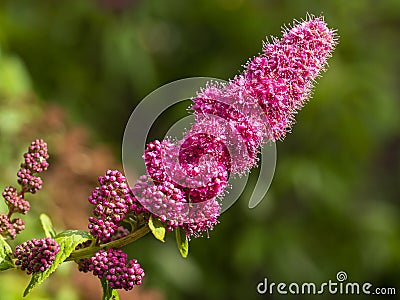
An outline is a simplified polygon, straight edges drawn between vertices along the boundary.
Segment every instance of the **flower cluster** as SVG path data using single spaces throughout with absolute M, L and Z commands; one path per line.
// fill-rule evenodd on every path
M 42 186 L 43 182 L 41 178 L 32 174 L 31 170 L 25 168 L 21 168 L 18 172 L 17 174 L 18 178 L 18 182 L 22 187 L 23 191 L 32 193 L 33 194 L 42 189 Z
M 4 214 L 0 213 L 0 234 L 6 237 L 15 238 L 18 233 L 25 229 L 25 224 L 23 220 L 19 218 L 11 219 L 12 215 L 15 213 L 26 214 L 30 209 L 30 203 L 25 198 L 25 193 L 35 193 L 42 188 L 42 179 L 35 174 L 47 170 L 49 165 L 47 161 L 49 157 L 47 149 L 47 144 L 41 139 L 35 139 L 28 148 L 28 150 L 24 155 L 24 161 L 21 165 L 21 167 L 17 173 L 18 182 L 21 186 L 21 191 L 18 191 L 14 186 L 7 186 L 2 193 L 5 202 L 8 208 L 8 214 Z
M 119 249 L 113 249 L 111 248 L 107 250 L 101 250 L 95 253 L 95 255 L 88 259 L 83 260 L 80 266 L 80 270 L 86 272 L 90 271 L 101 279 L 106 279 L 110 287 L 116 289 L 120 289 L 131 290 L 134 286 L 142 284 L 142 280 L 145 275 L 144 271 L 136 259 L 128 260 L 128 255 Z
M 335 31 L 328 28 L 322 17 L 310 17 L 303 22 L 294 24 L 292 28 L 284 31 L 282 39 L 273 38 L 273 43 L 266 43 L 262 53 L 249 61 L 244 68 L 244 72 L 225 84 L 210 83 L 195 96 L 191 108 L 194 112 L 196 122 L 186 133 L 181 141 L 154 141 L 147 145 L 144 155 L 148 179 L 140 178 L 134 189 L 134 194 L 142 205 L 161 220 L 166 221 L 169 227 L 181 226 L 186 230 L 187 236 L 200 236 L 201 232 L 208 231 L 217 223 L 220 209 L 216 199 L 224 193 L 229 175 L 242 174 L 257 164 L 257 155 L 261 146 L 269 141 L 282 140 L 293 124 L 295 115 L 309 99 L 314 82 L 323 70 L 337 42 Z M 196 208 L 191 209 L 194 203 Z
M 31 143 L 28 149 L 28 152 L 24 154 L 24 163 L 20 166 L 23 168 L 29 170 L 33 173 L 39 173 L 43 171 L 47 170 L 49 165 L 47 161 L 49 157 L 48 152 L 47 145 L 42 139 L 38 139 Z
M 21 164 L 21 167 L 17 174 L 18 178 L 18 182 L 22 187 L 22 191 L 26 192 L 35 193 L 42 188 L 42 179 L 34 174 L 47 170 L 49 165 L 47 161 L 49 157 L 48 152 L 47 145 L 42 139 L 38 139 L 33 141 L 29 147 L 28 152 L 24 154 L 24 163 Z
M 180 189 L 186 199 L 190 199 L 190 202 L 196 203 L 212 199 L 217 195 L 221 193 L 226 186 L 226 181 L 228 177 L 229 161 L 229 151 L 218 138 L 212 138 L 203 134 L 192 134 L 189 139 L 185 140 L 182 144 L 177 144 L 167 140 L 160 141 L 156 140 L 146 145 L 144 157 L 148 174 L 152 181 L 157 185 L 167 185 L 171 187 Z M 214 161 L 200 160 L 203 155 L 209 155 Z
M 149 176 L 141 176 L 133 188 L 133 193 L 142 206 L 166 224 L 166 229 L 170 231 L 179 226 L 185 228 L 188 236 L 199 236 L 217 223 L 220 212 L 220 206 L 214 198 L 222 193 L 227 184 L 229 164 L 229 150 L 216 138 L 211 138 L 203 134 L 193 134 L 190 140 L 185 140 L 182 145 L 166 140 L 160 142 L 156 140 L 147 145 L 144 156 Z M 209 155 L 212 160 L 199 160 L 204 155 Z
M 18 193 L 17 189 L 11 186 L 7 186 L 2 194 L 7 205 L 9 209 L 9 212 L 14 213 L 18 213 L 25 214 L 29 211 L 30 207 L 30 203 L 24 199 L 23 195 L 19 193 Z
M 228 169 L 235 174 L 241 174 L 248 171 L 252 167 L 256 165 L 259 148 L 263 143 L 268 132 L 268 128 L 264 114 L 258 104 L 249 96 L 244 88 L 236 84 L 238 77 L 227 87 L 225 85 L 209 83 L 206 88 L 201 90 L 193 100 L 193 104 L 190 109 L 193 110 L 196 121 L 190 132 L 189 138 L 195 132 L 202 132 L 222 139 L 223 143 L 228 147 L 230 158 L 240 157 L 243 159 L 230 159 Z
M 189 213 L 186 214 L 187 218 L 182 226 L 185 230 L 188 237 L 201 237 L 203 232 L 206 232 L 208 235 L 208 231 L 213 229 L 215 225 L 217 225 L 219 221 L 218 218 L 220 214 L 221 207 L 219 202 L 214 200 L 197 203 L 195 206 L 190 207 Z
M 129 188 L 125 177 L 118 170 L 108 170 L 104 176 L 100 176 L 98 179 L 100 186 L 95 188 L 89 198 L 89 202 L 94 205 L 93 216 L 90 217 L 88 227 L 93 236 L 98 238 L 100 242 L 105 243 L 111 241 L 114 234 L 118 232 L 121 222 L 129 211 L 133 210 L 137 212 L 139 208 Z
M 185 206 L 184 196 L 181 190 L 177 188 L 170 182 L 166 181 L 162 184 L 156 185 L 146 176 L 141 176 L 134 186 L 133 191 L 139 201 L 143 205 L 143 209 L 150 210 L 159 217 L 161 221 L 167 223 L 166 230 L 171 231 L 178 226 L 183 224 L 183 218 Z
M 10 237 L 14 239 L 16 236 L 18 234 L 23 230 L 25 229 L 25 224 L 23 220 L 19 218 L 14 219 L 10 220 L 9 216 L 4 214 L 0 213 L 0 231 L 2 235 Z
M 38 239 L 33 239 L 23 243 L 17 246 L 14 252 L 14 255 L 17 259 L 15 263 L 18 267 L 19 265 L 24 272 L 25 269 L 28 275 L 35 272 L 42 272 L 49 268 L 53 263 L 57 254 L 60 250 L 60 246 L 54 239 L 48 238 Z

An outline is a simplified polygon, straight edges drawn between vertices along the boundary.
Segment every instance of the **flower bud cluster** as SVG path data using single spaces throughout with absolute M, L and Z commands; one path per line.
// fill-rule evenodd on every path
M 18 218 L 17 218 L 10 220 L 9 216 L 4 214 L 0 213 L 0 231 L 3 236 L 10 237 L 13 239 L 23 230 L 25 229 L 25 223 L 22 219 Z
M 93 216 L 89 217 L 89 222 L 88 227 L 92 235 L 98 238 L 101 243 L 105 243 L 111 241 L 113 237 L 118 231 L 122 221 L 126 216 L 128 212 L 132 211 L 139 212 L 140 208 L 139 204 L 133 196 L 125 178 L 122 173 L 116 170 L 107 170 L 105 176 L 100 176 L 98 180 L 100 186 L 95 188 L 88 199 L 91 204 L 94 205 Z
M 145 275 L 144 271 L 136 259 L 128 260 L 128 256 L 123 250 L 111 248 L 107 250 L 100 250 L 93 255 L 91 258 L 82 260 L 79 266 L 80 271 L 87 272 L 91 272 L 101 279 L 106 279 L 110 287 L 116 289 L 120 289 L 131 290 L 134 286 L 142 284 L 142 280 Z
M 35 174 L 47 170 L 49 165 L 47 161 L 49 157 L 47 149 L 47 144 L 41 139 L 37 139 L 32 142 L 24 156 L 24 161 L 17 173 L 18 182 L 21 186 L 21 191 L 18 191 L 14 186 L 7 186 L 2 193 L 5 202 L 8 208 L 8 214 L 4 214 L 0 213 L 0 234 L 6 237 L 12 238 L 14 239 L 18 233 L 25 229 L 25 222 L 19 218 L 11 218 L 14 213 L 26 214 L 30 209 L 30 203 L 25 198 L 25 193 L 35 193 L 42 188 L 42 179 Z
M 49 165 L 47 159 L 49 158 L 47 146 L 47 143 L 41 139 L 37 139 L 32 142 L 24 156 L 24 163 L 21 164 L 21 167 L 17 174 L 18 178 L 18 182 L 21 186 L 23 191 L 26 192 L 35 193 L 42 188 L 42 179 L 34 174 L 47 170 Z
M 25 214 L 29 211 L 30 207 L 30 203 L 24 199 L 24 196 L 18 192 L 16 188 L 11 186 L 7 186 L 2 194 L 7 205 L 9 209 L 9 212 L 14 213 L 18 213 Z
M 54 261 L 56 256 L 60 250 L 60 246 L 54 239 L 50 238 L 38 239 L 40 240 L 34 239 L 23 243 L 17 246 L 14 252 L 14 255 L 17 259 L 15 264 L 21 267 L 21 270 L 25 271 L 29 274 L 36 272 L 43 272 L 47 269 L 52 265 Z

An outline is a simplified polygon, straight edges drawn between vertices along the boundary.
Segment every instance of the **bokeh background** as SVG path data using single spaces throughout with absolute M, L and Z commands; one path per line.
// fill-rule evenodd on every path
M 395 287 L 400 294 L 400 205 L 399 201 L 400 149 L 400 99 L 399 94 L 400 0 L 371 1 L 239 0 L 196 1 L 74 0 L 65 1 L 1 0 L 0 8 L 0 188 L 16 182 L 16 174 L 22 155 L 30 141 L 37 137 L 46 138 L 51 154 L 51 167 L 44 177 L 44 190 L 30 197 L 33 209 L 25 218 L 29 228 L 12 243 L 18 243 L 35 236 L 42 236 L 37 215 L 44 211 L 51 216 L 58 229 L 69 228 L 85 229 L 89 210 L 87 198 L 97 179 L 108 168 L 121 168 L 121 145 L 124 127 L 134 106 L 146 95 L 163 84 L 186 77 L 203 76 L 227 79 L 236 75 L 247 60 L 261 51 L 261 41 L 270 35 L 280 36 L 280 26 L 305 17 L 307 12 L 318 15 L 323 13 L 328 24 L 338 30 L 340 41 L 327 73 L 320 79 L 311 102 L 299 114 L 291 135 L 278 144 L 278 159 L 276 173 L 269 193 L 256 209 L 247 209 L 247 201 L 257 174 L 255 169 L 250 184 L 239 201 L 221 217 L 221 222 L 207 238 L 192 240 L 189 259 L 180 258 L 172 235 L 164 245 L 149 236 L 125 248 L 130 255 L 140 261 L 147 274 L 144 285 L 129 293 L 122 293 L 121 299 L 259 299 L 255 286 L 266 277 L 273 282 L 322 282 L 335 279 L 337 271 L 346 271 L 350 281 L 370 282 L 379 287 Z M 77 272 L 76 265 L 66 264 L 43 285 L 32 293 L 29 299 L 100 299 L 101 288 L 95 277 Z M 0 275 L 0 299 L 19 299 L 29 277 L 8 270 Z M 186 115 L 186 105 L 180 105 L 167 112 L 152 134 L 160 139 L 166 130 L 162 125 Z M 318 297 L 329 299 L 335 296 L 325 294 Z M 272 295 L 268 299 L 280 299 L 284 296 Z

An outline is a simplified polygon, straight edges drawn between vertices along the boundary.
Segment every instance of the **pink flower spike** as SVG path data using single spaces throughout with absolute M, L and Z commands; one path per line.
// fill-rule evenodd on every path
M 328 28 L 322 17 L 314 17 L 310 16 L 306 21 L 296 24 L 290 29 L 285 31 L 282 39 L 272 44 L 267 43 L 264 48 L 263 54 L 254 58 L 246 65 L 244 74 L 247 90 L 250 95 L 256 98 L 266 115 L 272 131 L 271 138 L 275 140 L 282 140 L 294 122 L 294 116 L 310 98 L 314 81 L 322 72 L 337 43 L 337 39 L 335 31 Z

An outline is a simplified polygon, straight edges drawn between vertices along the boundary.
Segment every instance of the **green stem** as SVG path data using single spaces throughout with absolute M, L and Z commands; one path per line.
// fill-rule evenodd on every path
M 90 247 L 85 248 L 73 251 L 70 256 L 65 261 L 80 260 L 78 259 L 88 258 L 94 255 L 98 251 L 102 249 L 119 248 L 135 241 L 149 233 L 151 231 L 148 225 L 142 227 L 126 236 L 114 241 L 104 244 L 98 246 Z

